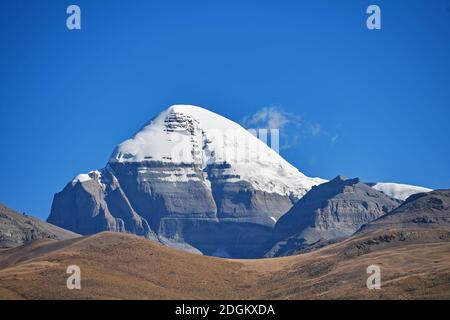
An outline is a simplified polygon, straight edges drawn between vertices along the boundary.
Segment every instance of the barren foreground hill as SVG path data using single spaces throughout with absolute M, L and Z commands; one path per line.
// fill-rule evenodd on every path
M 92 236 L 60 241 L 50 240 L 39 240 L 21 247 L 0 251 L 0 298 L 5 299 L 227 299 L 373 299 L 417 299 L 421 298 L 450 299 L 450 233 L 448 229 L 436 230 L 411 229 L 368 232 L 316 251 L 289 257 L 254 260 L 229 260 L 192 254 L 172 249 L 136 236 L 117 233 L 102 233 Z M 373 264 L 379 265 L 381 269 L 382 289 L 369 291 L 366 286 L 366 268 Z M 81 269 L 81 290 L 70 290 L 66 289 L 67 269 L 68 265 L 78 265 Z
M 3 249 L 12 248 L 39 239 L 50 239 L 61 240 L 79 237 L 80 235 L 45 222 L 25 214 L 21 214 L 11 209 L 0 203 L 0 250 Z

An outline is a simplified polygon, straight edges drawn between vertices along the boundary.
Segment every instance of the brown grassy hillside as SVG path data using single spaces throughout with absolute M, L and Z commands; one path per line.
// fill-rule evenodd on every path
M 135 236 L 115 233 L 103 233 L 92 236 L 62 241 L 40 240 L 18 248 L 0 251 L 0 298 L 7 299 L 205 299 L 368 299 L 376 298 L 389 299 L 395 298 L 406 299 L 428 298 L 439 299 L 450 299 L 450 234 L 448 230 L 403 230 L 398 232 L 390 230 L 389 233 L 378 231 L 358 236 L 313 252 L 284 258 L 253 260 L 227 260 L 181 252 Z M 382 290 L 366 289 L 366 267 L 372 264 L 380 265 L 382 272 Z M 74 264 L 80 266 L 82 274 L 82 290 L 71 290 L 66 289 L 66 267 Z

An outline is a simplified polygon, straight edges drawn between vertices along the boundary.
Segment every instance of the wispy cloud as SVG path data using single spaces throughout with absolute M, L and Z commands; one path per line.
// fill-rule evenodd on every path
M 312 136 L 316 136 L 320 135 L 321 131 L 322 133 L 321 126 L 321 125 L 317 123 L 315 123 L 310 125 L 309 126 L 309 131 Z
M 331 137 L 330 142 L 332 144 L 334 144 L 338 142 L 339 136 L 337 135 L 335 135 Z
M 318 123 L 310 123 L 298 115 L 287 111 L 279 107 L 271 106 L 273 107 L 265 107 L 259 110 L 255 113 L 244 118 L 241 122 L 243 126 L 249 129 L 280 129 L 280 149 L 286 149 L 294 146 L 300 143 L 301 139 L 308 136 L 316 137 L 323 133 L 322 126 Z
M 292 114 L 286 112 L 280 108 L 276 107 L 265 107 L 258 111 L 254 114 L 250 116 L 245 117 L 242 121 L 243 124 L 248 127 L 254 127 L 272 129 L 280 129 L 288 124 L 292 123 Z M 296 120 L 300 120 L 300 118 Z

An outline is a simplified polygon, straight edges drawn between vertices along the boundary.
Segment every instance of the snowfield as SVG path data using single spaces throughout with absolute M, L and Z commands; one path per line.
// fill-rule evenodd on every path
M 120 162 L 118 163 L 155 161 L 171 164 L 194 164 L 203 169 L 210 165 L 219 165 L 228 182 L 247 181 L 257 190 L 300 198 L 314 186 L 329 181 L 324 179 L 308 177 L 285 160 L 275 151 L 247 130 L 238 124 L 222 116 L 200 107 L 189 105 L 174 105 L 162 112 L 147 124 L 131 138 L 118 145 L 109 159 L 109 163 Z M 404 184 L 390 183 L 374 183 L 372 187 L 396 199 L 405 200 L 412 194 L 432 191 L 432 189 Z M 181 166 L 176 169 L 171 168 L 164 172 L 165 177 L 160 179 L 168 182 L 176 182 L 199 181 L 199 177 L 192 167 L 186 166 Z M 72 183 L 94 180 L 101 182 L 101 171 L 92 171 L 87 174 L 81 174 L 74 178 Z M 205 183 L 209 183 L 208 170 L 203 173 Z M 151 170 L 145 167 L 140 170 Z
M 375 189 L 381 191 L 386 194 L 392 197 L 403 201 L 407 199 L 411 195 L 424 192 L 428 192 L 432 191 L 432 189 L 416 186 L 404 184 L 390 183 L 377 183 L 372 187 Z
M 243 180 L 250 182 L 255 189 L 271 193 L 301 197 L 313 186 L 327 181 L 320 178 L 311 178 L 306 176 L 286 161 L 276 152 L 240 125 L 226 118 L 200 107 L 188 105 L 174 105 L 161 113 L 140 130 L 136 135 L 117 146 L 109 161 L 114 162 L 131 162 L 158 161 L 177 164 L 197 164 L 203 169 L 210 165 L 219 165 L 226 164 L 225 173 L 228 177 L 228 181 L 232 182 Z M 190 178 L 181 171 L 179 175 L 170 177 L 170 181 L 183 181 Z

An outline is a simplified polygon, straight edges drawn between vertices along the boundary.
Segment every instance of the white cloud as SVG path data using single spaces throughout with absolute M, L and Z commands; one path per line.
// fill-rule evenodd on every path
M 313 123 L 315 124 L 311 124 L 309 127 L 310 134 L 313 136 L 316 136 L 320 134 L 322 130 L 321 129 L 321 125 L 317 123 Z
M 293 122 L 294 121 L 300 121 L 300 118 L 292 114 L 286 112 L 280 108 L 276 107 L 265 107 L 260 110 L 254 114 L 243 119 L 242 123 L 247 127 L 253 127 L 271 129 L 280 129 Z
M 294 146 L 300 143 L 302 137 L 309 136 L 317 137 L 323 133 L 322 126 L 318 123 L 309 123 L 303 120 L 299 115 L 288 112 L 279 107 L 266 107 L 261 109 L 252 115 L 245 117 L 241 122 L 243 126 L 249 129 L 280 129 L 280 149 L 286 149 Z
M 322 138 L 331 144 L 335 144 L 339 142 L 341 136 L 336 132 L 331 132 L 322 127 L 321 123 L 308 121 L 296 114 L 288 112 L 281 108 L 276 106 L 262 108 L 252 115 L 245 117 L 241 122 L 242 125 L 248 129 L 279 129 L 280 144 L 279 146 L 280 150 L 287 149 L 299 144 L 304 139 L 309 137 L 316 138 Z
M 330 140 L 331 144 L 333 144 L 337 143 L 337 142 L 339 138 L 339 136 L 337 135 L 333 135 L 335 136 L 332 136 Z

